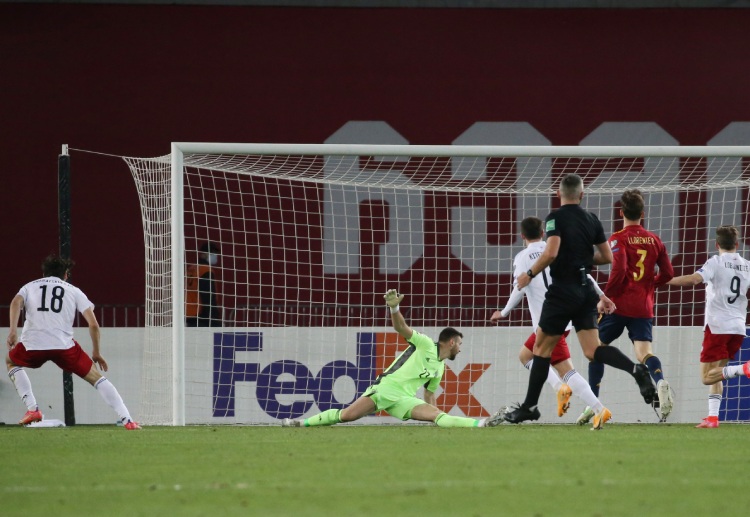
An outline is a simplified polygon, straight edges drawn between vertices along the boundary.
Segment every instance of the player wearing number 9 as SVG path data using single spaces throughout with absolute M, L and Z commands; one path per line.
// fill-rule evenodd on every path
M 38 368 L 48 361 L 52 361 L 62 369 L 75 374 L 90 383 L 117 414 L 125 429 L 131 430 L 140 429 L 139 425 L 132 421 L 130 414 L 116 388 L 97 370 L 97 364 L 105 373 L 109 367 L 100 353 L 100 330 L 94 311 L 94 305 L 80 289 L 67 282 L 74 262 L 52 255 L 43 260 L 42 268 L 44 277 L 24 285 L 10 304 L 10 331 L 7 339 L 8 353 L 6 360 L 9 376 L 28 411 L 18 424 L 25 425 L 40 421 L 43 417 L 33 393 L 30 381 L 23 367 Z M 93 350 L 90 358 L 73 338 L 73 324 L 76 312 L 80 312 L 88 324 Z M 21 311 L 25 307 L 25 320 L 20 340 L 18 336 L 18 323 Z
M 613 254 L 612 268 L 604 292 L 618 307 L 613 314 L 604 316 L 599 323 L 599 337 L 602 345 L 609 345 L 622 335 L 627 327 L 629 339 L 633 342 L 636 359 L 646 367 L 657 388 L 658 401 L 660 408 L 660 419 L 664 421 L 672 410 L 673 402 L 669 384 L 664 378 L 661 362 L 652 349 L 652 330 L 654 314 L 654 298 L 655 288 L 665 284 L 674 276 L 673 268 L 664 245 L 656 234 L 645 229 L 640 223 L 644 216 L 645 202 L 640 190 L 625 190 L 621 197 L 620 215 L 623 219 L 623 229 L 613 234 L 608 240 Z M 597 397 L 604 370 L 604 364 L 593 361 L 589 364 L 589 383 Z
M 745 325 L 748 303 L 747 292 L 750 287 L 750 263 L 737 253 L 739 233 L 735 226 L 719 226 L 716 231 L 716 247 L 720 254 L 711 257 L 696 273 L 673 278 L 668 284 L 679 286 L 692 286 L 702 283 L 706 283 L 706 295 L 704 329 L 704 336 L 700 359 L 701 365 L 702 383 L 709 386 L 708 407 L 708 415 L 696 428 L 715 428 L 719 426 L 718 418 L 723 390 L 723 380 L 741 376 L 750 377 L 750 361 L 740 365 L 727 366 L 728 361 L 732 359 L 741 347 L 745 334 Z

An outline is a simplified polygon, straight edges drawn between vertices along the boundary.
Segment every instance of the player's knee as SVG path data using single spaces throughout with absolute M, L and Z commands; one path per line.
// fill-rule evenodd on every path
M 86 381 L 93 386 L 102 378 L 102 375 L 93 364 L 89 372 L 82 378 Z

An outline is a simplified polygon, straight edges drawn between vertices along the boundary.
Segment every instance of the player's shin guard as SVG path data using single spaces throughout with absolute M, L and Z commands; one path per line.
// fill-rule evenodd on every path
M 456 416 L 452 416 L 445 413 L 441 413 L 435 420 L 436 425 L 447 428 L 454 427 L 477 427 L 479 422 L 472 418 L 462 417 Z
M 33 393 L 30 381 L 25 371 L 21 367 L 16 367 L 9 370 L 8 374 L 10 379 L 13 383 L 18 394 L 26 406 L 28 410 L 32 411 L 38 408 L 36 399 Z
M 120 420 L 126 422 L 132 418 L 119 393 L 112 383 L 106 378 L 102 376 L 94 385 L 100 395 L 104 400 L 117 414 Z
M 598 361 L 590 361 L 588 367 L 588 382 L 592 392 L 597 398 L 599 395 L 599 391 L 601 383 L 604 373 L 605 365 Z
M 586 380 L 575 370 L 572 370 L 566 374 L 565 381 L 570 387 L 575 395 L 580 399 L 596 413 L 600 412 L 603 407 L 601 403 L 593 392 Z
M 655 384 L 659 385 L 658 384 L 659 381 L 665 379 L 662 371 L 662 366 L 659 358 L 653 355 L 649 355 L 644 361 Z
M 304 426 L 328 426 L 336 424 L 341 422 L 340 416 L 341 410 L 339 409 L 330 409 L 312 417 L 305 419 Z

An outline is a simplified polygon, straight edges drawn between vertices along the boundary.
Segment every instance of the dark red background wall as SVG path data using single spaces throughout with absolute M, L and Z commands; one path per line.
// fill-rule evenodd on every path
M 38 276 L 42 256 L 57 249 L 56 161 L 61 145 L 119 155 L 146 156 L 168 154 L 170 141 L 322 142 L 348 120 L 385 120 L 413 144 L 448 144 L 475 121 L 528 121 L 556 145 L 574 145 L 604 121 L 656 121 L 683 145 L 703 145 L 731 121 L 750 121 L 750 37 L 750 10 L 582 10 L 273 8 L 174 6 L 0 5 L 0 168 L 3 180 L 0 240 L 5 247 L 0 282 L 0 304 L 8 303 L 20 285 Z M 130 174 L 122 160 L 73 152 L 73 255 L 78 264 L 74 278 L 98 304 L 143 303 L 144 296 L 143 240 L 138 200 Z

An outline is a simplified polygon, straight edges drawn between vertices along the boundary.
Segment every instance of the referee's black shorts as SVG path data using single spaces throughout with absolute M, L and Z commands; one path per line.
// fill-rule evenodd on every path
M 596 308 L 599 297 L 590 282 L 585 285 L 575 282 L 568 283 L 553 281 L 546 294 L 540 317 L 539 326 L 546 335 L 562 335 L 569 322 L 573 323 L 576 331 L 593 329 L 597 328 L 598 313 Z

